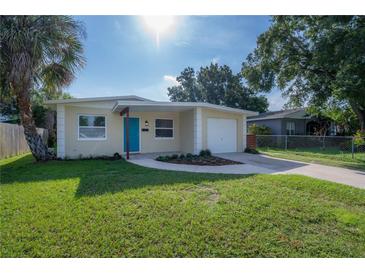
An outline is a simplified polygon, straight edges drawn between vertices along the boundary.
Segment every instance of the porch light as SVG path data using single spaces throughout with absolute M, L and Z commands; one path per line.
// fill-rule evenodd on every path
M 146 119 L 145 123 L 145 127 L 148 127 L 149 125 L 149 123 Z

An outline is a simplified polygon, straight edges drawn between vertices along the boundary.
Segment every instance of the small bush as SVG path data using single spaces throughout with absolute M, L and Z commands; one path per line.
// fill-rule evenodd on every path
M 179 155 L 178 154 L 174 154 L 169 158 L 174 159 L 178 159 Z
M 201 150 L 199 154 L 200 157 L 207 157 L 211 156 L 211 151 L 208 149 L 204 150 Z
M 191 159 L 193 158 L 193 154 L 189 153 L 187 153 L 186 156 L 186 158 Z
M 183 160 L 184 158 L 185 160 L 185 155 L 184 154 L 180 154 L 179 159 Z
M 255 154 L 259 154 L 259 153 L 256 149 L 250 148 L 246 147 L 248 148 L 245 148 L 244 152 L 247 153 Z
M 249 126 L 248 131 L 250 134 L 259 135 L 271 135 L 272 133 L 272 129 L 264 125 L 259 125 L 253 124 Z
M 119 153 L 116 152 L 116 154 L 115 152 L 113 156 L 115 160 L 119 160 L 123 158 L 122 157 Z
M 357 146 L 361 146 L 365 145 L 365 133 L 363 133 L 359 131 L 357 131 L 357 132 L 354 136 L 354 144 Z
M 164 162 L 168 161 L 168 157 L 166 156 L 159 156 L 155 159 L 158 161 L 160 161 Z

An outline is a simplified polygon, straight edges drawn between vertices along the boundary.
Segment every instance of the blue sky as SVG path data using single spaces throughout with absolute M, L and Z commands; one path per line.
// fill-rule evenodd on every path
M 251 51 L 255 48 L 257 36 L 266 30 L 270 24 L 270 18 L 266 16 L 180 16 L 174 17 L 174 23 L 165 33 L 161 34 L 158 46 L 156 42 L 156 33 L 148 27 L 142 17 L 138 16 L 79 16 L 76 18 L 85 24 L 87 35 L 85 42 L 85 56 L 87 60 L 86 67 L 77 74 L 77 78 L 67 90 L 75 97 L 86 97 L 113 96 L 133 94 L 155 100 L 168 101 L 167 88 L 175 84 L 174 78 L 186 67 L 190 66 L 197 70 L 200 66 L 204 66 L 213 62 L 229 65 L 235 73 L 240 71 L 242 62 Z M 280 92 L 276 90 L 267 95 L 270 103 L 270 110 L 276 110 L 281 108 L 284 101 L 280 96 Z

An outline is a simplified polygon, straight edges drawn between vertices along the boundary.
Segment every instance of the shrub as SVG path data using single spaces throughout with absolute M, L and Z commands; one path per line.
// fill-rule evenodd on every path
M 169 158 L 174 159 L 178 159 L 179 155 L 178 154 L 174 154 Z
M 272 129 L 264 125 L 259 125 L 253 124 L 249 126 L 248 131 L 250 134 L 259 135 L 271 135 L 272 133 Z
M 208 149 L 204 150 L 201 150 L 199 154 L 200 157 L 207 157 L 211 156 L 211 151 Z
M 354 144 L 357 146 L 361 146 L 365 145 L 365 133 L 363 133 L 359 131 L 357 131 L 357 132 L 354 136 Z
M 114 153 L 113 157 L 115 160 L 119 160 L 123 158 L 122 157 L 119 153 L 115 152 L 117 153 Z
M 162 161 L 162 162 L 166 161 L 166 157 L 164 156 L 159 156 L 155 159 L 158 161 Z
M 191 159 L 193 158 L 193 154 L 189 153 L 187 153 L 186 156 L 186 158 Z
M 248 148 L 245 148 L 244 152 L 247 153 L 255 154 L 259 154 L 259 153 L 256 149 L 250 148 L 246 147 Z
M 179 159 L 183 160 L 184 158 L 185 160 L 185 155 L 184 154 L 180 154 Z

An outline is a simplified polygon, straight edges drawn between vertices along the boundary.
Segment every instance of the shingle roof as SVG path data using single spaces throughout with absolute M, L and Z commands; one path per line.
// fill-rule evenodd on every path
M 285 118 L 289 118 L 304 119 L 310 117 L 306 113 L 306 112 L 305 108 L 296 108 L 298 109 L 294 109 L 275 111 L 267 112 L 259 114 L 259 115 L 248 118 L 249 121 L 260 120 L 280 119 Z

